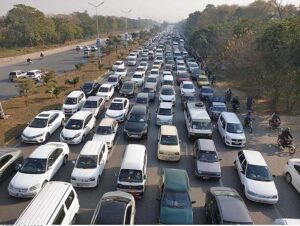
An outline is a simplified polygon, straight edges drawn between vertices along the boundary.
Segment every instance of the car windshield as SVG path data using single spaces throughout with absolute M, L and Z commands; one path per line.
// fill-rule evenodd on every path
M 230 133 L 238 134 L 242 134 L 243 133 L 243 129 L 241 124 L 237 123 L 227 123 L 227 127 L 226 131 Z
M 127 83 L 126 82 L 123 86 L 123 89 L 129 90 L 133 89 L 133 84 Z
M 120 72 L 125 72 L 125 69 L 121 68 L 119 68 L 115 71 Z
M 96 130 L 96 134 L 99 135 L 107 135 L 112 134 L 112 128 L 109 126 L 98 126 Z
M 45 128 L 47 126 L 48 120 L 49 119 L 35 118 L 34 118 L 29 125 L 29 127 L 34 128 Z
M 246 172 L 246 177 L 253 180 L 262 181 L 273 181 L 273 178 L 269 171 L 268 167 L 266 166 L 261 166 L 248 164 Z
M 135 74 L 134 73 L 133 78 L 142 78 L 142 75 L 140 74 Z
M 143 67 L 139 67 L 135 70 L 140 71 L 144 71 L 144 68 Z
M 98 91 L 98 92 L 102 92 L 105 93 L 109 91 L 109 88 L 107 87 L 100 87 Z
M 199 74 L 200 73 L 200 69 L 197 67 L 195 68 L 193 68 L 192 71 L 193 74 Z
M 141 61 L 140 66 L 147 66 L 147 63 L 146 62 L 142 62 Z
M 83 124 L 83 120 L 74 119 L 70 119 L 67 123 L 65 127 L 65 129 L 76 130 L 80 130 L 82 128 Z
M 160 144 L 165 145 L 178 145 L 178 141 L 177 136 L 173 135 L 162 135 L 161 138 Z
M 216 152 L 208 151 L 199 151 L 197 155 L 197 160 L 204 162 L 218 162 L 219 160 L 217 155 Z
M 92 169 L 97 167 L 97 155 L 80 155 L 78 159 L 76 164 L 76 168 L 85 169 Z
M 167 207 L 176 208 L 187 208 L 191 207 L 191 203 L 189 195 L 187 192 L 180 192 L 168 191 L 168 190 L 164 192 L 162 200 L 162 205 Z
M 84 89 L 92 89 L 93 85 L 93 83 L 86 83 L 81 87 Z
M 166 89 L 162 89 L 161 92 L 162 95 L 174 95 L 174 90 L 173 89 L 165 88 Z
M 142 171 L 140 170 L 124 169 L 123 168 L 120 172 L 119 177 L 119 181 L 126 182 L 142 182 L 143 178 L 142 177 Z
M 123 110 L 123 103 L 111 103 L 109 109 L 110 110 Z
M 184 67 L 179 67 L 178 66 L 177 71 L 186 71 L 186 68 Z
M 27 75 L 34 75 L 34 72 L 27 72 Z
M 145 115 L 143 114 L 130 114 L 129 119 L 128 121 L 133 122 L 145 122 Z
M 158 113 L 158 115 L 172 115 L 172 110 L 168 108 L 159 108 Z
M 193 84 L 183 84 L 183 89 L 194 89 L 194 88 Z
M 147 79 L 147 82 L 154 83 L 156 83 L 156 78 L 153 78 L 151 77 Z
M 206 121 L 202 120 L 204 121 L 192 121 L 192 129 L 206 129 L 208 130 L 212 128 L 212 126 L 211 121 Z
M 147 104 L 148 103 L 148 99 L 143 97 L 137 97 L 136 102 L 136 103 L 143 104 Z
M 73 105 L 77 104 L 77 98 L 68 98 L 65 100 L 65 104 L 69 105 Z
M 151 71 L 150 75 L 151 74 L 157 75 L 158 73 L 158 71 Z
M 29 156 L 24 162 L 19 172 L 27 174 L 42 174 L 46 172 L 47 159 L 30 158 Z
M 87 100 L 84 105 L 84 108 L 97 108 L 97 101 L 93 101 Z
M 209 88 L 202 88 L 201 91 L 203 93 L 213 93 L 213 90 Z
M 208 79 L 205 77 L 200 77 L 199 76 L 198 81 L 207 82 L 208 82 Z
M 142 90 L 142 92 L 147 93 L 155 92 L 154 88 L 146 87 L 145 86 Z
M 117 82 L 118 81 L 117 77 L 109 77 L 108 80 L 108 82 Z
M 212 106 L 212 111 L 221 112 L 226 111 L 226 107 L 224 106 L 214 106 L 213 108 Z

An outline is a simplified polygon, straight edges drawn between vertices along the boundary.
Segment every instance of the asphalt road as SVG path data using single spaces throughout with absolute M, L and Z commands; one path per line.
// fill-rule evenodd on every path
M 58 74 L 62 74 L 65 72 L 75 69 L 75 64 L 82 63 L 86 63 L 88 58 L 83 58 L 83 51 L 79 52 L 75 51 L 75 45 L 74 50 L 70 50 L 47 56 L 46 54 L 43 59 L 39 58 L 33 59 L 33 64 L 28 64 L 24 58 L 24 62 L 12 65 L 0 67 L 0 99 L 6 99 L 13 96 L 18 95 L 18 90 L 15 85 L 16 84 L 9 81 L 8 76 L 10 71 L 19 70 L 27 71 L 35 69 L 39 69 L 54 70 Z
M 156 98 L 156 102 L 150 105 L 151 119 L 148 140 L 126 140 L 123 136 L 123 129 L 124 123 L 120 124 L 116 144 L 113 148 L 112 152 L 101 179 L 100 187 L 93 189 L 76 189 L 79 197 L 80 205 L 80 212 L 77 224 L 89 224 L 94 210 L 101 196 L 106 192 L 116 190 L 117 181 L 117 177 L 123 154 L 126 144 L 133 143 L 146 145 L 148 151 L 147 184 L 145 193 L 143 198 L 137 200 L 136 224 L 158 224 L 159 202 L 156 200 L 158 192 L 158 182 L 161 171 L 164 167 L 186 169 L 190 180 L 192 200 L 197 202 L 193 205 L 194 215 L 194 223 L 199 224 L 205 224 L 204 207 L 206 191 L 213 186 L 226 186 L 234 188 L 241 194 L 249 210 L 251 216 L 255 224 L 271 224 L 273 219 L 282 217 L 289 218 L 299 218 L 300 208 L 299 195 L 294 188 L 286 183 L 282 174 L 287 159 L 291 157 L 288 153 L 279 153 L 275 144 L 277 134 L 266 129 L 264 122 L 259 119 L 256 120 L 253 134 L 247 134 L 247 144 L 245 149 L 252 149 L 261 151 L 271 169 L 272 173 L 276 175 L 275 180 L 279 195 L 279 200 L 278 204 L 274 205 L 261 204 L 248 201 L 242 193 L 242 187 L 236 171 L 233 166 L 233 162 L 239 149 L 225 147 L 221 141 L 219 134 L 216 131 L 213 136 L 215 143 L 221 159 L 222 173 L 222 179 L 219 181 L 205 181 L 195 178 L 193 174 L 194 168 L 192 157 L 192 142 L 188 140 L 187 133 L 184 124 L 184 119 L 178 90 L 177 86 L 177 101 L 175 107 L 175 124 L 177 127 L 181 141 L 182 155 L 180 162 L 168 162 L 158 161 L 157 156 L 157 141 L 158 127 L 155 126 L 155 111 L 158 105 L 158 95 Z M 11 224 L 15 221 L 24 209 L 30 200 L 26 200 L 13 198 L 8 195 L 7 189 L 11 177 L 0 185 L 0 224 Z M 70 146 L 71 154 L 67 165 L 61 168 L 53 180 L 65 181 L 69 182 L 71 173 L 74 166 L 71 160 L 75 160 L 80 152 L 83 144 Z M 16 146 L 22 148 L 25 156 L 29 155 L 37 146 L 35 145 L 26 145 L 18 143 Z M 52 136 L 51 141 L 59 141 L 60 129 Z M 70 54 L 71 59 L 78 59 L 73 51 L 63 54 Z M 129 69 L 131 76 L 134 71 L 134 66 Z M 220 93 L 224 91 L 219 90 L 215 91 Z M 92 133 L 88 138 L 92 139 Z M 104 116 L 104 111 L 101 118 Z

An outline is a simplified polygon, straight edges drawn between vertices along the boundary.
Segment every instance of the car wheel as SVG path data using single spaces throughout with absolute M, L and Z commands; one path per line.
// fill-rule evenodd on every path
M 285 176 L 285 178 L 288 184 L 291 184 L 292 182 L 292 178 L 290 174 L 291 173 L 286 173 Z
M 78 214 L 76 213 L 73 218 L 71 224 L 73 225 L 77 222 L 78 218 Z
M 49 131 L 46 135 L 45 140 L 45 142 L 48 142 L 50 138 L 50 134 Z
M 226 145 L 225 137 L 224 136 L 222 140 L 224 145 Z
M 98 187 L 100 183 L 100 176 L 99 174 L 97 181 L 96 187 Z
M 81 143 L 82 141 L 83 143 L 86 137 L 85 133 L 82 137 Z
M 61 122 L 61 127 L 64 127 L 64 123 L 65 119 L 62 119 Z
M 68 160 L 68 155 L 65 155 L 63 159 L 63 165 L 66 165 Z

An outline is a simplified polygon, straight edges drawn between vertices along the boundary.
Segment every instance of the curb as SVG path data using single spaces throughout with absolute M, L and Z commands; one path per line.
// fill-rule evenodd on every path
M 6 142 L 5 143 L 6 148 L 7 147 L 11 145 L 13 144 L 11 143 L 14 143 L 19 139 L 21 138 L 21 134 L 17 135 L 17 136 L 12 138 Z

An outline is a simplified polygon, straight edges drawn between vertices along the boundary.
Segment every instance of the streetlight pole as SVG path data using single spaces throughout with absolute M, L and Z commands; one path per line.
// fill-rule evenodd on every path
M 89 2 L 87 3 L 95 7 L 96 11 L 96 17 L 97 33 L 97 40 L 100 40 L 99 33 L 98 18 L 98 7 L 102 5 L 103 3 L 104 5 L 104 0 L 103 2 L 99 3 L 101 4 L 95 5 Z M 98 58 L 101 65 L 101 56 L 100 47 L 102 46 L 99 46 L 98 49 Z
M 127 42 L 128 36 L 128 32 L 127 28 L 128 30 L 127 23 L 127 14 L 128 14 L 133 10 L 129 9 L 131 10 L 125 11 L 121 10 L 121 12 L 125 14 L 125 29 L 126 31 L 125 36 L 126 38 L 125 43 L 127 49 Z

